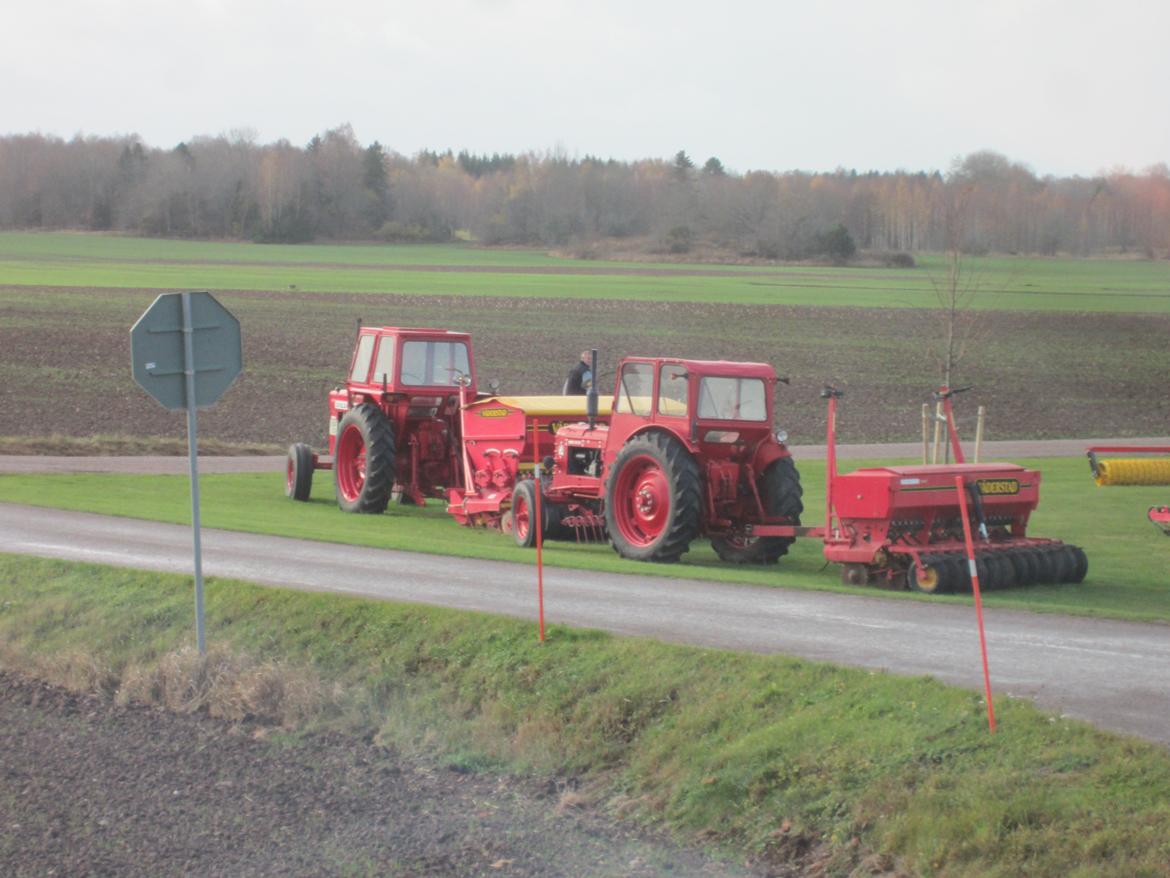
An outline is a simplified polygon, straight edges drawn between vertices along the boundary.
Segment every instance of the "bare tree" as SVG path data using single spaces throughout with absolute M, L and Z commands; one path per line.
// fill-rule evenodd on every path
M 975 313 L 971 306 L 979 290 L 978 278 L 962 264 L 960 250 L 966 228 L 973 184 L 958 181 L 944 193 L 943 226 L 946 239 L 946 270 L 942 277 L 931 274 L 931 283 L 938 301 L 941 320 L 941 337 L 938 358 L 942 384 L 951 388 L 956 366 L 964 355 L 975 324 Z

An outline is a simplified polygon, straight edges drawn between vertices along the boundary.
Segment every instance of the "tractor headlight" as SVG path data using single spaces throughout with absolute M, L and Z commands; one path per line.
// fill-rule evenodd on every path
M 786 444 L 786 443 L 790 435 L 784 430 L 778 430 L 775 434 L 776 441 L 780 444 Z

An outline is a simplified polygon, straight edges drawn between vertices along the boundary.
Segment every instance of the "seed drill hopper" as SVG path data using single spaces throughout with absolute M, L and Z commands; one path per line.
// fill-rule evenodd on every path
M 1089 565 L 1081 548 L 1026 533 L 1030 515 L 1039 503 L 1040 472 L 1010 463 L 966 463 L 955 427 L 951 401 L 956 391 L 942 387 L 935 396 L 943 402 L 954 464 L 872 467 L 841 474 L 836 471 L 836 406 L 842 392 L 829 386 L 822 394 L 829 404 L 826 516 L 825 528 L 816 528 L 806 535 L 823 536 L 825 559 L 843 564 L 843 580 L 851 585 L 870 584 L 929 593 L 965 592 L 971 589 L 957 477 L 967 497 L 977 570 L 983 588 L 1007 588 L 1018 585 L 1083 581 Z

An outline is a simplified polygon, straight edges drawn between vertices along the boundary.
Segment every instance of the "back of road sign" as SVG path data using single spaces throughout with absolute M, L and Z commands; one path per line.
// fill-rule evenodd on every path
M 184 365 L 183 310 L 182 299 L 185 294 L 190 300 L 196 408 L 211 406 L 233 382 L 242 369 L 242 351 L 239 321 L 208 292 L 162 293 L 132 327 L 131 338 L 133 377 L 145 390 L 166 408 L 174 410 L 187 408 Z

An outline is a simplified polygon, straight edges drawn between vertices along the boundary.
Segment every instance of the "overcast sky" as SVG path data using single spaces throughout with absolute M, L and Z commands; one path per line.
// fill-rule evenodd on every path
M 501 152 L 549 151 L 625 159 L 671 156 L 681 148 L 700 164 L 714 154 L 732 170 L 947 169 L 955 158 L 980 149 L 994 149 L 1042 174 L 1089 175 L 1118 166 L 1138 170 L 1170 159 L 1170 3 L 1165 0 L 1012 0 L 843 2 L 730 0 L 698 3 L 591 0 L 449 0 L 445 2 L 252 0 L 6 0 L 0 23 L 0 133 L 138 134 L 151 146 L 169 147 L 193 137 L 250 128 L 260 143 L 284 138 L 302 145 L 315 133 L 349 122 L 358 138 L 410 155 L 422 148 Z

